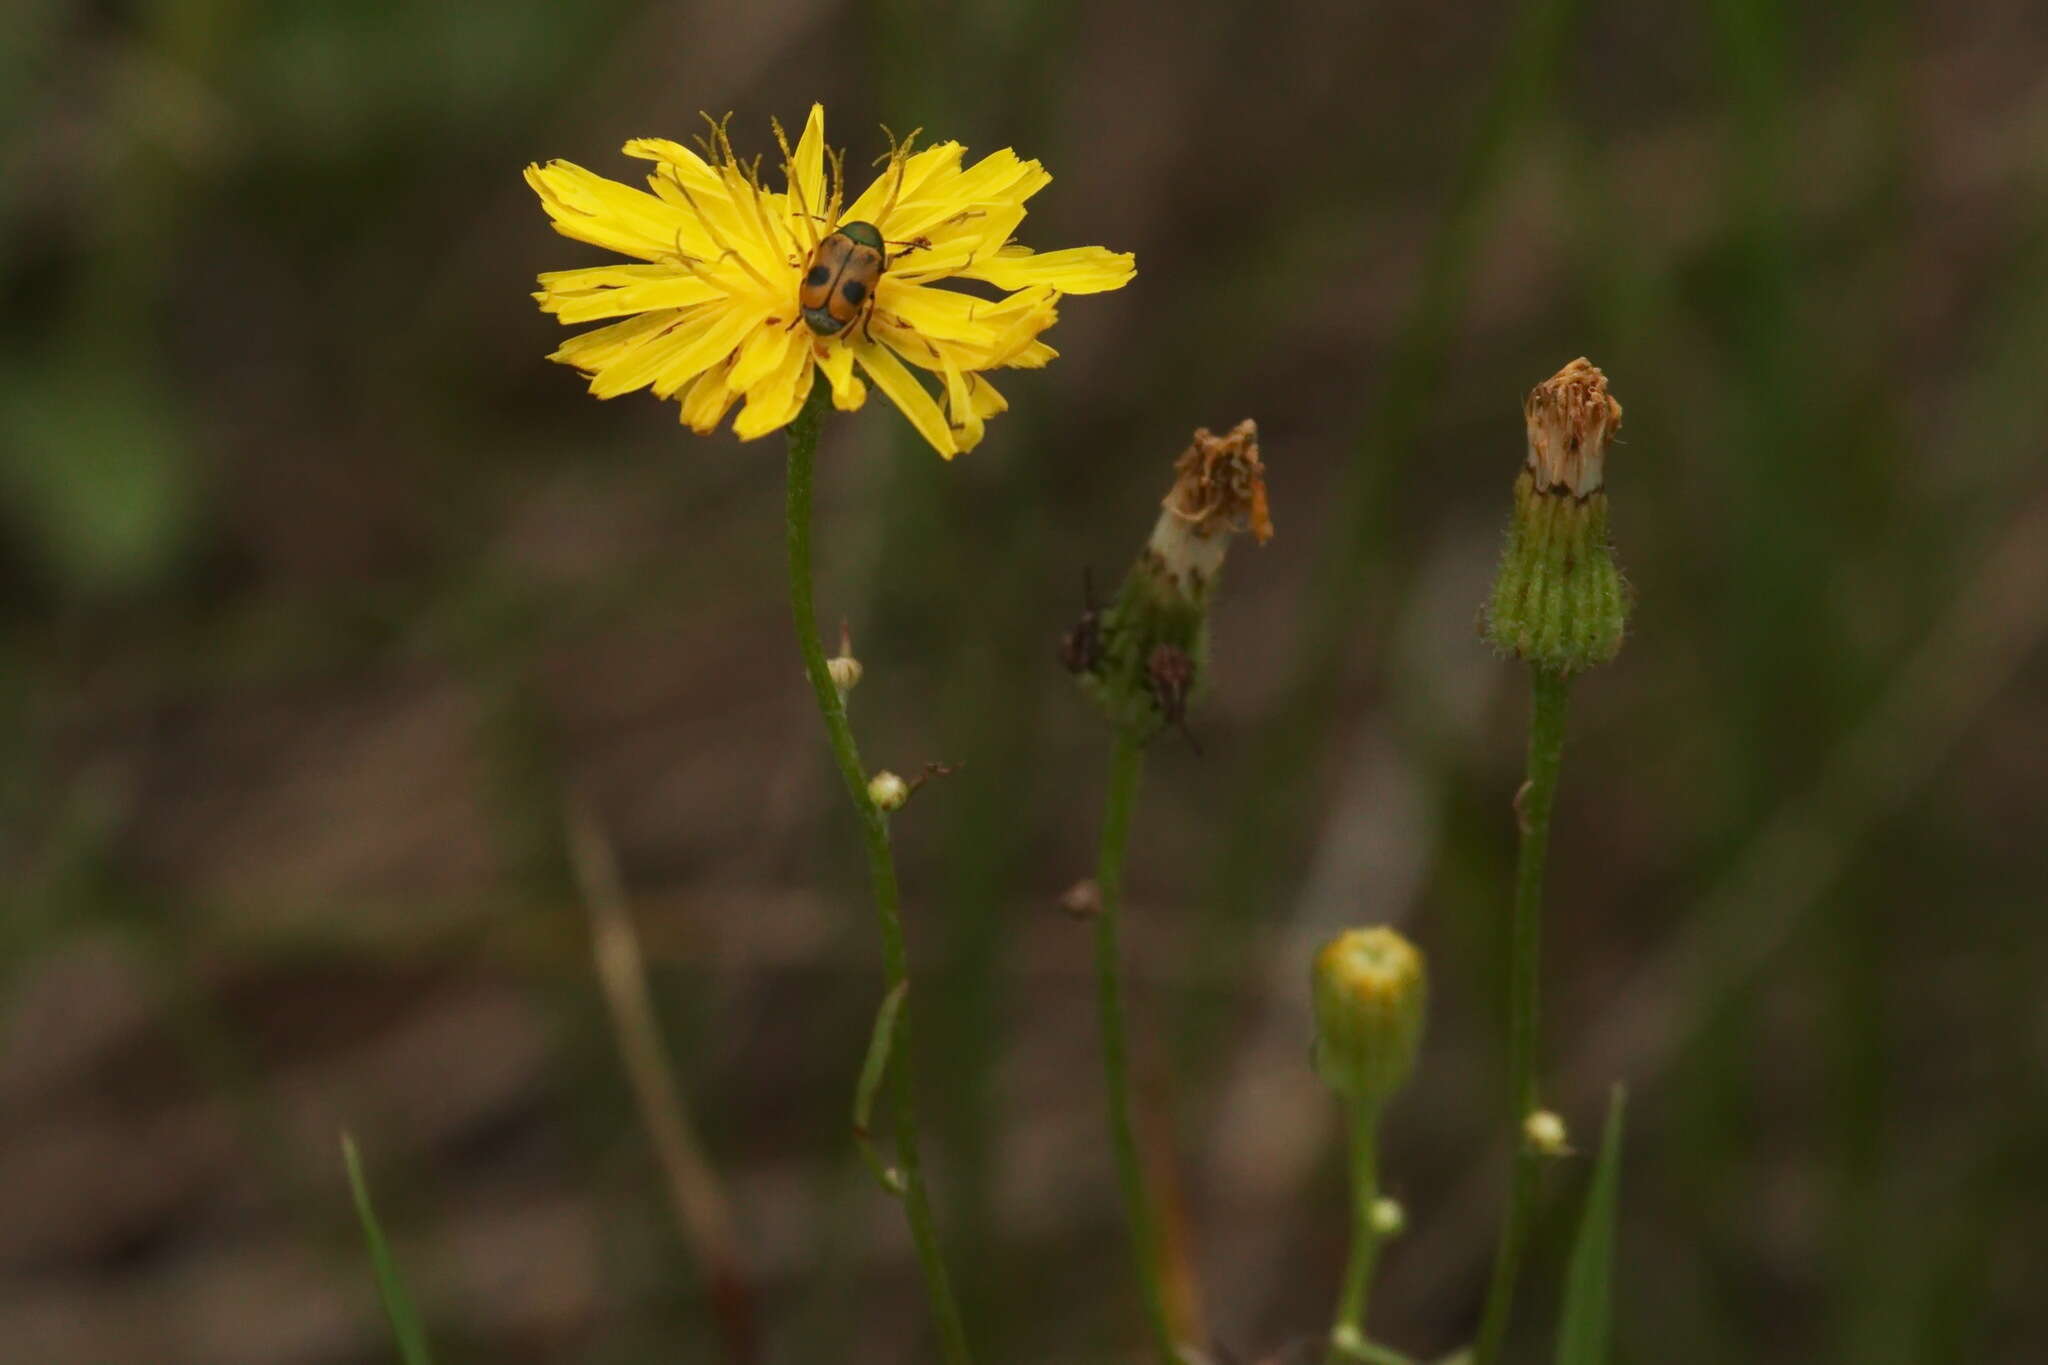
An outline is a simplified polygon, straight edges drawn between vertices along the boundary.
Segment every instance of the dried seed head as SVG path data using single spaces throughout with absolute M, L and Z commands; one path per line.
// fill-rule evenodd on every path
M 1550 672 L 1570 675 L 1611 659 L 1622 645 L 1630 599 L 1608 540 L 1604 466 L 1606 444 L 1621 422 L 1621 407 L 1608 392 L 1603 373 L 1581 357 L 1531 392 L 1525 404 L 1529 454 L 1516 482 L 1507 547 L 1486 609 L 1483 632 L 1496 648 Z
M 1622 407 L 1608 392 L 1605 373 L 1581 356 L 1529 392 L 1524 405 L 1528 447 L 1527 462 L 1539 491 L 1563 490 L 1577 497 L 1585 497 L 1602 487 L 1607 443 L 1622 423 Z
M 1426 976 L 1422 955 L 1405 937 L 1389 927 L 1349 930 L 1329 942 L 1314 958 L 1312 980 L 1316 1035 L 1315 1059 L 1319 1073 L 1340 1094 L 1381 1104 L 1398 1090 L 1412 1071 L 1420 1039 L 1426 999 Z

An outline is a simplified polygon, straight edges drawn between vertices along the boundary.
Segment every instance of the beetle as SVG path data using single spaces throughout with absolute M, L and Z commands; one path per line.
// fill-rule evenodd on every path
M 882 236 L 874 224 L 863 221 L 846 222 L 821 240 L 813 253 L 799 291 L 799 305 L 803 322 L 818 336 L 837 335 L 872 306 L 875 289 L 887 263 Z

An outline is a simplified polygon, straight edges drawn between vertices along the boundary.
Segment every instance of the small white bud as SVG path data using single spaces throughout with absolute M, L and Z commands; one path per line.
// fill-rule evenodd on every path
M 1559 1115 L 1550 1110 L 1533 1110 L 1524 1119 L 1523 1130 L 1525 1140 L 1538 1154 L 1546 1156 L 1562 1156 L 1571 1154 L 1565 1123 Z
M 867 790 L 870 799 L 877 808 L 885 812 L 893 812 L 903 807 L 910 795 L 910 786 L 899 775 L 887 770 L 882 770 L 873 775 L 868 784 Z
M 827 660 L 827 669 L 835 686 L 842 695 L 851 691 L 860 681 L 863 673 L 862 664 L 851 655 L 842 653 Z
M 1375 1233 L 1382 1238 L 1392 1238 L 1400 1235 L 1405 1228 L 1405 1210 L 1399 1202 L 1389 1197 L 1379 1197 L 1374 1201 L 1369 1214 L 1370 1223 Z

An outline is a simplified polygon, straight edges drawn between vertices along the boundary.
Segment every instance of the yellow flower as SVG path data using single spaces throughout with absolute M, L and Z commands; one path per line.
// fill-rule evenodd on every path
M 600 399 L 644 388 L 679 401 L 682 421 L 701 433 L 712 432 L 737 400 L 746 399 L 732 427 L 741 439 L 757 438 L 794 420 L 821 370 L 838 409 L 858 409 L 867 395 L 855 364 L 944 457 L 975 447 L 989 418 L 1008 407 L 985 373 L 999 367 L 1039 367 L 1057 354 L 1039 336 L 1053 323 L 1060 294 L 1115 290 L 1134 276 L 1133 256 L 1093 246 L 1038 253 L 1010 242 L 1030 197 L 1052 179 L 1041 165 L 1004 148 L 963 169 L 963 146 L 949 141 L 913 153 L 908 141 L 893 147 L 873 185 L 847 203 L 840 155 L 825 148 L 823 106 L 814 105 L 794 151 L 777 125 L 788 191 L 774 192 L 760 184 L 760 161 L 741 163 L 718 122 L 698 153 L 666 139 L 634 139 L 623 152 L 655 163 L 648 194 L 561 160 L 527 168 L 526 176 L 559 233 L 645 262 L 542 273 L 537 300 L 565 323 L 625 319 L 572 337 L 549 357 L 582 370 Z M 863 222 L 878 229 L 888 255 L 864 315 L 831 336 L 815 334 L 800 318 L 798 288 L 819 244 L 840 225 Z M 933 286 L 948 278 L 977 281 L 998 291 L 996 299 Z M 934 375 L 937 398 L 904 362 Z

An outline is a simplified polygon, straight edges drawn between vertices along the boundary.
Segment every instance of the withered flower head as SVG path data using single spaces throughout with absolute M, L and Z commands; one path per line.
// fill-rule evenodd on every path
M 1248 417 L 1220 438 L 1205 428 L 1195 430 L 1191 446 L 1175 461 L 1177 480 L 1161 504 L 1200 537 L 1248 530 L 1261 545 L 1273 535 L 1255 422 Z
M 1607 443 L 1622 424 L 1622 407 L 1608 391 L 1605 374 L 1582 356 L 1530 391 L 1524 405 L 1528 445 L 1527 461 L 1538 491 L 1564 490 L 1583 498 L 1602 487 Z
M 1612 659 L 1622 645 L 1631 599 L 1608 540 L 1608 499 L 1603 486 L 1605 448 L 1621 423 L 1622 407 L 1609 393 L 1603 372 L 1581 356 L 1529 392 L 1524 405 L 1527 428 L 1527 459 L 1516 479 L 1507 543 L 1484 617 L 1483 632 L 1495 647 L 1549 673 L 1568 676 Z
M 1082 618 L 1061 642 L 1060 659 L 1121 729 L 1145 739 L 1165 725 L 1187 730 L 1187 705 L 1200 689 L 1206 670 L 1207 611 L 1232 539 L 1247 531 L 1263 544 L 1273 533 L 1255 422 L 1247 418 L 1221 437 L 1201 428 L 1174 462 L 1174 482 L 1163 500 L 1147 543 L 1108 606 L 1099 608 L 1090 589 Z

